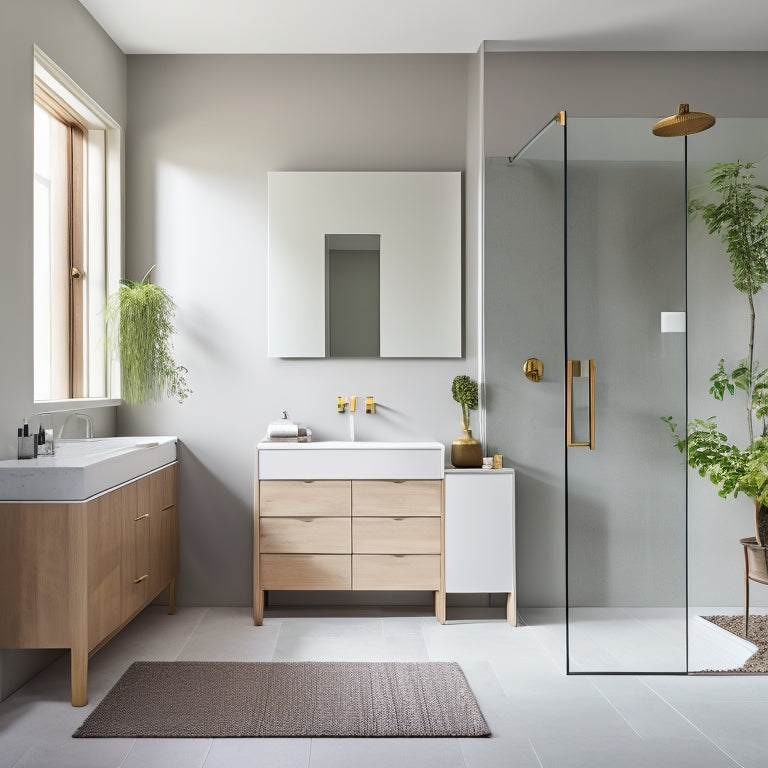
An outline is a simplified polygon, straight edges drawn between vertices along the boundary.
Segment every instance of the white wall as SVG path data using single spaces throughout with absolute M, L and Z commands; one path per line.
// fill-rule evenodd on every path
M 675 112 L 678 102 L 690 102 L 691 108 L 722 116 L 768 117 L 768 102 L 755 96 L 764 92 L 768 53 L 517 53 L 491 52 L 485 59 L 485 156 L 513 155 L 562 108 L 571 116 L 661 117 Z M 489 402 L 487 432 L 496 450 L 502 450 L 519 469 L 516 476 L 519 598 L 523 605 L 563 605 L 564 597 L 563 429 L 520 429 L 518 412 L 496 412 Z M 739 537 L 751 534 L 750 505 L 745 499 L 720 501 L 708 482 L 694 476 L 689 479 L 690 539 L 690 603 L 740 605 L 741 591 Z M 562 272 L 562 249 L 553 249 L 550 256 L 531 264 L 522 252 L 517 258 L 521 279 L 510 283 L 502 304 L 486 306 L 486 323 L 504 323 L 511 329 L 505 351 L 509 359 L 521 362 L 543 348 L 556 372 L 550 383 L 562 391 L 563 384 L 561 343 L 547 329 L 563 327 L 562 289 L 552 290 Z M 743 300 L 728 284 L 727 269 L 719 268 L 710 281 L 703 272 L 689 279 L 690 303 L 701 300 L 699 307 L 710 307 L 713 300 L 720 311 L 707 315 L 710 323 L 721 323 L 732 317 L 744 317 Z M 713 370 L 711 340 L 722 342 L 722 334 L 702 326 L 688 334 L 689 361 L 707 360 L 706 366 L 692 366 L 690 388 L 703 386 L 700 369 Z M 530 383 L 521 374 L 506 381 L 512 401 L 530 405 Z M 758 603 L 768 598 L 759 584 L 752 594 Z M 703 401 L 697 395 L 691 402 L 691 415 L 703 414 L 696 406 Z M 743 348 L 741 334 L 731 338 L 735 348 Z M 540 413 L 549 428 L 552 413 Z M 545 317 L 545 324 L 529 322 L 532 317 Z M 714 364 L 721 353 L 718 342 Z
M 33 405 L 32 264 L 33 104 L 33 45 L 37 45 L 49 56 L 120 124 L 125 126 L 127 99 L 127 59 L 76 0 L 3 0 L 0 10 L 0 102 L 3 106 L 3 118 L 0 123 L 0 230 L 2 237 L 0 248 L 2 271 L 0 278 L 0 392 L 0 459 L 16 458 L 16 430 L 22 418 L 41 410 Z M 51 655 L 22 651 L 3 651 L 0 681 L 0 696 L 5 695 L 39 668 L 41 660 Z M 97 434 L 110 434 L 115 427 L 115 408 L 93 412 Z
M 451 381 L 459 373 L 477 376 L 475 262 L 466 257 L 465 360 L 284 360 L 267 358 L 267 171 L 372 171 L 465 170 L 466 158 L 468 61 L 465 55 L 399 56 L 264 56 L 129 56 L 129 99 L 126 275 L 136 280 L 155 262 L 154 278 L 169 291 L 177 303 L 177 357 L 189 370 L 190 398 L 185 402 L 119 408 L 119 432 L 125 434 L 177 434 L 182 442 L 180 604 L 249 605 L 252 599 L 252 522 L 254 446 L 283 409 L 312 428 L 315 439 L 346 439 L 348 417 L 336 414 L 337 395 L 375 395 L 377 415 L 356 414 L 356 433 L 360 439 L 418 439 L 450 442 L 459 435 L 460 408 L 451 398 Z

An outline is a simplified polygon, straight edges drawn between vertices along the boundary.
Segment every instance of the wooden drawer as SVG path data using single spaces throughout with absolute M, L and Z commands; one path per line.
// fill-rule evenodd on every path
M 351 504 L 350 480 L 334 481 L 311 481 L 291 480 L 287 481 L 271 480 L 259 482 L 259 512 L 262 517 L 280 516 L 311 517 L 329 516 L 334 517 L 350 516 Z
M 403 517 L 391 518 L 377 517 L 367 518 L 355 517 L 352 521 L 352 553 L 391 554 L 441 554 L 441 521 L 439 517 Z
M 352 556 L 352 589 L 358 590 L 440 590 L 440 555 L 367 555 L 357 554 Z
M 264 553 L 304 553 L 349 554 L 351 545 L 351 519 L 347 517 L 334 518 L 328 517 L 291 517 L 289 518 L 265 518 L 260 520 L 259 527 L 260 551 Z
M 350 555 L 265 554 L 260 556 L 260 585 L 262 589 L 311 590 L 345 590 L 351 588 L 351 560 Z
M 354 516 L 377 516 L 392 517 L 415 516 L 440 516 L 442 505 L 442 480 L 408 480 L 402 481 L 388 480 L 362 481 L 352 481 L 352 507 Z

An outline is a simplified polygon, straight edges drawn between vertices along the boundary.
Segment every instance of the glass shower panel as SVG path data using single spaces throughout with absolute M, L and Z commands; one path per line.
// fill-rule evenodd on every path
M 684 421 L 686 411 L 686 333 L 661 332 L 661 313 L 686 311 L 686 186 L 685 139 L 659 139 L 651 134 L 652 119 L 569 118 L 567 128 L 566 199 L 566 435 L 567 619 L 567 664 L 570 673 L 670 673 L 687 671 L 686 494 L 686 473 L 661 416 L 674 415 Z
M 748 443 L 744 393 L 737 389 L 733 397 L 726 396 L 722 402 L 716 402 L 709 393 L 710 381 L 720 358 L 724 358 L 726 370 L 730 373 L 748 353 L 749 313 L 747 296 L 734 289 L 726 246 L 717 234 L 709 234 L 701 215 L 694 215 L 688 221 L 688 344 L 689 418 L 716 417 L 718 426 L 729 438 L 728 442 L 743 447 Z M 690 634 L 689 647 L 689 669 L 693 671 L 730 669 L 740 667 L 747 656 L 714 655 L 706 632 L 698 629 L 708 624 L 699 617 L 715 614 L 733 614 L 741 616 L 743 612 L 743 569 L 740 538 L 754 535 L 753 509 L 751 500 L 740 494 L 738 498 L 718 499 L 713 485 L 694 470 L 689 470 L 688 508 Z M 768 185 L 768 120 L 755 118 L 718 118 L 714 128 L 689 138 L 687 163 L 689 196 L 709 202 L 716 199 L 709 187 L 712 165 L 737 161 L 752 163 L 756 182 Z M 768 296 L 763 289 L 756 297 L 755 356 L 763 369 L 768 361 Z M 752 601 L 759 603 L 765 600 L 753 586 Z

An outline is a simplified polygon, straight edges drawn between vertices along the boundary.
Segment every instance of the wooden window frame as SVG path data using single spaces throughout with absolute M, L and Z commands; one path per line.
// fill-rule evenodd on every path
M 68 362 L 68 392 L 64 393 L 68 399 L 85 397 L 84 369 L 85 365 L 83 337 L 85 317 L 84 307 L 87 272 L 85 241 L 85 186 L 86 180 L 85 145 L 88 130 L 67 104 L 37 79 L 34 85 L 34 102 L 66 127 L 67 181 L 67 263 L 60 266 L 67 271 L 68 296 L 66 300 L 68 307 L 68 324 L 66 336 L 68 347 L 65 357 Z

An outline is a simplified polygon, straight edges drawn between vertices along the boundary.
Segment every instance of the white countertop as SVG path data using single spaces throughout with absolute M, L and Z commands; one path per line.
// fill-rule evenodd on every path
M 84 500 L 175 461 L 177 457 L 177 438 L 173 436 L 128 436 L 71 440 L 59 440 L 55 442 L 55 456 L 42 455 L 35 459 L 0 461 L 0 501 L 75 501 Z

